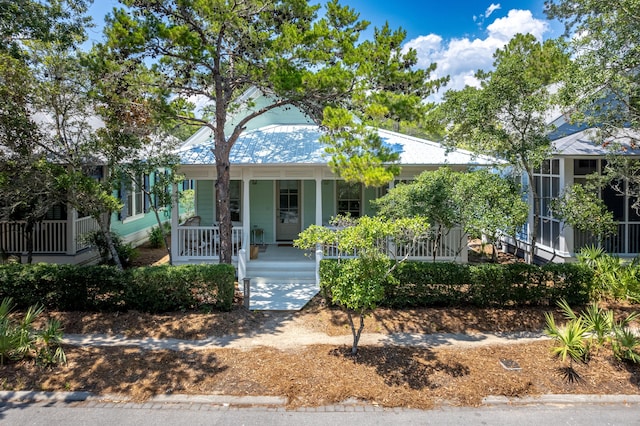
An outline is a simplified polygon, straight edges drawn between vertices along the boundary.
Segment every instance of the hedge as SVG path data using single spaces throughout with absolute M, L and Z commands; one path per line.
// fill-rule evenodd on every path
M 390 307 L 467 306 L 489 307 L 494 306 L 551 305 L 563 298 L 571 305 L 587 304 L 594 272 L 580 264 L 551 264 L 539 266 L 520 263 L 510 264 L 492 264 L 472 265 L 451 263 L 403 262 L 394 270 L 393 277 L 386 285 L 385 296 L 379 305 Z M 330 282 L 327 274 L 340 273 L 340 264 L 334 260 L 323 260 L 321 264 L 321 290 L 325 296 L 329 294 L 325 283 Z
M 225 310 L 231 309 L 233 303 L 235 270 L 232 265 L 205 265 L 163 266 L 135 268 L 122 271 L 110 266 L 82 266 L 47 264 L 42 263 L 33 265 L 17 264 L 0 265 L 0 300 L 10 296 L 21 309 L 41 302 L 48 309 L 67 311 L 122 311 L 134 309 L 146 312 L 162 312 L 209 307 Z

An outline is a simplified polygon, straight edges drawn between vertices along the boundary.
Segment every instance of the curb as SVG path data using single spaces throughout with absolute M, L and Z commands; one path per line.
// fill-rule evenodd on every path
M 611 404 L 640 405 L 640 395 L 617 395 L 553 394 L 534 397 L 513 398 L 502 396 L 490 396 L 483 398 L 481 406 L 519 406 L 548 404 L 552 405 Z M 158 395 L 144 401 L 144 403 L 173 404 L 207 404 L 227 407 L 231 406 L 238 407 L 254 406 L 271 407 L 284 407 L 288 401 L 285 397 L 271 396 L 243 396 L 221 395 L 192 395 L 177 394 L 173 395 Z M 128 403 L 133 402 L 131 398 L 120 395 L 95 395 L 89 392 L 47 392 L 25 391 L 0 391 L 0 402 L 95 402 Z M 377 406 L 362 401 L 358 401 L 358 405 L 365 405 Z M 353 402 L 348 400 L 339 405 L 348 405 Z M 401 406 L 393 409 L 403 409 Z
M 288 400 L 284 397 L 270 396 L 242 396 L 220 395 L 189 395 L 178 394 L 174 395 L 157 395 L 143 402 L 148 403 L 200 404 L 206 404 L 226 406 L 284 406 Z M 134 402 L 130 397 L 119 395 L 95 395 L 89 392 L 47 392 L 25 391 L 0 391 L 0 402 L 96 402 L 127 403 Z
M 516 398 L 512 398 L 504 396 L 489 396 L 482 399 L 482 406 L 519 405 L 534 405 L 545 404 L 556 405 L 601 404 L 640 404 L 640 395 L 602 395 L 580 394 L 553 394 L 549 395 L 545 395 Z

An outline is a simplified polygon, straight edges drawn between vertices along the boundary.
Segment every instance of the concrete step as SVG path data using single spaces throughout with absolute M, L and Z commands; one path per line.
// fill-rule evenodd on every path
M 247 265 L 246 276 L 249 277 L 261 277 L 282 280 L 302 279 L 305 280 L 315 280 L 315 264 L 310 262 L 266 262 L 262 263 L 256 262 L 251 262 Z

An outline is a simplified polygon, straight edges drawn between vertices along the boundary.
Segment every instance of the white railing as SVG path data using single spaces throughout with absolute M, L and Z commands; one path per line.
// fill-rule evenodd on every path
M 457 261 L 466 262 L 466 255 L 467 237 L 463 232 L 461 228 L 453 228 L 443 235 L 435 248 L 435 261 Z M 425 261 L 434 260 L 434 240 L 425 240 L 416 244 L 409 245 L 397 244 L 390 240 L 385 242 L 381 241 L 382 249 L 391 256 L 397 258 L 406 258 L 409 260 L 414 260 Z M 322 247 L 322 253 L 324 258 L 336 258 L 340 257 L 345 258 L 357 256 L 357 252 L 348 253 L 340 252 L 335 245 L 326 245 Z
M 85 218 L 80 218 L 75 221 L 75 236 L 76 252 L 92 246 L 87 240 L 87 234 L 99 230 L 99 226 L 97 221 L 91 217 L 83 217 Z
M 195 226 L 179 226 L 177 230 L 178 246 L 178 256 L 193 259 L 200 259 L 209 261 L 218 259 L 220 252 L 220 233 L 218 227 Z M 232 229 L 232 257 L 237 257 L 242 246 L 242 240 L 243 230 L 242 226 L 234 226 Z
M 67 252 L 67 221 L 59 221 L 44 221 L 34 225 L 32 234 L 33 248 L 33 253 L 49 253 L 54 254 Z M 21 221 L 15 222 L 0 222 L 0 249 L 7 253 L 19 254 L 28 253 L 26 233 L 26 223 Z

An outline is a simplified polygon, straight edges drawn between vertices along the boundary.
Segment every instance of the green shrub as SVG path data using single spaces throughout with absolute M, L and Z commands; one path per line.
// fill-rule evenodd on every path
M 18 307 L 22 309 L 37 303 L 51 309 L 70 311 L 106 311 L 134 309 L 149 312 L 159 312 L 207 307 L 230 310 L 233 302 L 235 270 L 232 265 L 186 265 L 177 267 L 166 265 L 158 267 L 135 268 L 122 271 L 110 266 L 83 266 L 44 264 L 25 265 L 0 265 L 0 298 L 12 297 Z
M 163 312 L 179 310 L 196 309 L 207 306 L 229 310 L 233 300 L 235 269 L 230 265 L 191 265 L 175 266 L 163 265 L 158 267 L 143 267 L 130 270 L 131 276 L 131 285 L 126 288 L 126 303 L 129 308 L 149 312 Z
M 542 267 L 520 263 L 500 265 L 493 264 L 471 265 L 451 263 L 405 262 L 398 265 L 394 272 L 393 277 L 386 285 L 383 305 L 393 307 L 450 306 L 471 305 L 483 307 L 493 306 L 548 305 L 562 298 L 574 304 L 585 304 L 588 300 L 593 273 L 587 268 L 577 264 L 550 264 Z M 333 275 L 341 274 L 342 266 L 336 262 L 328 259 L 321 262 L 321 289 L 325 297 L 329 297 L 324 288 Z
M 130 243 L 124 243 L 119 235 L 111 231 L 111 237 L 120 260 L 123 266 L 128 266 L 138 255 L 137 249 Z M 107 244 L 104 234 L 100 231 L 95 231 L 85 235 L 85 237 L 89 243 L 96 247 L 100 255 L 102 264 L 112 265 L 113 263 L 112 257 Z
M 594 285 L 592 289 L 592 298 L 599 299 L 604 299 L 627 300 L 635 303 L 640 302 L 640 258 L 636 258 L 630 261 L 624 260 L 617 256 L 607 254 L 600 248 L 592 246 L 583 248 L 579 254 L 578 259 L 580 263 L 592 269 L 593 273 L 595 274 Z
M 152 228 L 148 233 L 149 246 L 152 248 L 159 248 L 165 245 L 164 239 L 165 233 L 171 232 L 170 231 L 171 226 L 169 222 L 165 222 L 162 227 L 156 226 L 152 227 Z

